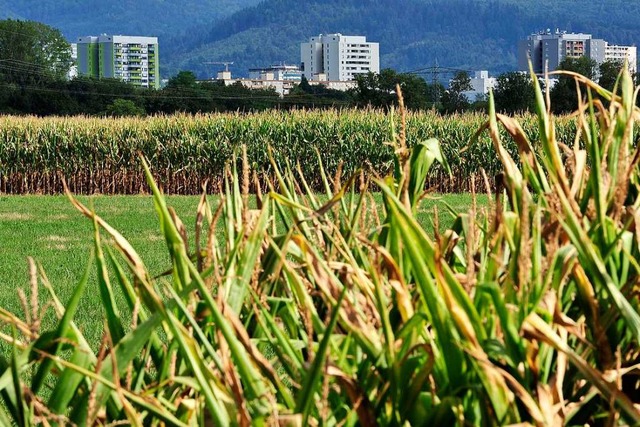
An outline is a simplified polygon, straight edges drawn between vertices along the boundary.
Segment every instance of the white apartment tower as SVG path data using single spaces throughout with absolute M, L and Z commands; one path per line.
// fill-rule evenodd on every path
M 159 88 L 160 82 L 158 52 L 158 37 L 127 36 L 117 35 L 94 36 L 80 37 L 77 42 L 78 68 L 79 74 L 98 78 L 116 78 L 140 87 L 153 88 Z
M 379 73 L 380 69 L 379 54 L 379 44 L 367 42 L 365 36 L 347 36 L 337 33 L 316 36 L 311 38 L 309 42 L 301 44 L 301 65 L 304 75 L 308 80 L 351 81 L 358 75 L 370 72 Z
M 627 61 L 628 63 L 629 70 L 632 74 L 637 72 L 637 46 L 629 46 L 611 45 L 607 44 L 605 48 L 605 60 L 610 60 L 622 62 Z

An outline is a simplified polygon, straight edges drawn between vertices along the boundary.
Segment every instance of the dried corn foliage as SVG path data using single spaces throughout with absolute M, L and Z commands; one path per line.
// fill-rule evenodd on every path
M 576 75 L 588 101 L 578 106 L 578 130 L 570 144 L 560 142 L 538 85 L 537 141 L 533 142 L 517 121 L 491 112 L 485 126 L 503 170 L 502 190 L 496 194 L 491 213 L 459 214 L 452 229 L 430 237 L 415 219 L 415 211 L 434 165 L 449 171 L 448 158 L 436 139 L 408 145 L 401 135 L 408 134 L 402 118 L 392 144 L 396 161 L 393 175 L 374 181 L 384 194 L 381 216 L 365 188 L 372 183 L 345 169 L 332 180 L 323 168 L 317 169 L 325 194 L 316 194 L 303 175 L 270 159 L 277 189 L 261 195 L 258 210 L 249 210 L 246 195 L 253 184 L 246 166 L 239 173 L 232 161 L 220 208 L 211 207 L 204 197 L 198 207 L 197 251 L 190 254 L 183 225 L 166 204 L 145 160 L 144 166 L 171 261 L 170 275 L 151 279 L 142 259 L 118 232 L 72 197 L 73 204 L 95 224 L 94 265 L 104 304 L 105 338 L 99 351 L 92 351 L 73 318 L 87 282 L 88 272 L 64 307 L 43 275 L 31 269 L 32 294 L 42 285 L 60 321 L 52 331 L 40 330 L 41 309 L 23 293 L 25 320 L 0 308 L 0 319 L 15 331 L 0 337 L 12 345 L 12 353 L 2 357 L 0 422 L 4 425 L 109 425 L 318 425 L 624 425 L 640 423 L 638 375 L 640 327 L 638 308 L 640 245 L 639 150 L 633 137 L 638 111 L 629 74 L 621 75 L 617 96 Z M 519 161 L 504 146 L 506 133 L 517 147 Z M 123 293 L 127 304 L 118 308 L 114 302 L 116 289 Z M 219 224 L 223 236 L 213 232 Z

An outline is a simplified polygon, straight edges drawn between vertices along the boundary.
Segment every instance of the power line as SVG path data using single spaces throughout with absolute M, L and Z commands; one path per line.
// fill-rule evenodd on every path
M 20 89 L 39 92 L 66 94 L 72 94 L 118 98 L 166 99 L 179 100 L 227 100 L 231 101 L 235 100 L 242 101 L 267 101 L 279 104 L 302 104 L 313 105 L 322 103 L 327 99 L 317 100 L 312 100 L 306 99 L 306 95 L 293 95 L 283 98 L 276 96 L 270 96 L 238 95 L 234 96 L 214 95 L 188 96 L 177 96 L 164 94 L 160 95 L 109 93 L 81 91 L 77 91 L 65 89 L 57 89 L 26 85 L 28 86 L 19 86 Z M 0 87 L 15 88 L 16 86 L 9 83 L 0 83 Z M 337 100 L 333 100 L 332 104 L 346 104 L 346 101 Z
M 1 32 L 28 37 L 34 39 L 38 39 L 38 35 L 36 34 L 32 34 L 15 31 L 0 27 L 0 32 Z M 16 20 L 14 21 L 19 22 L 26 22 L 28 21 Z M 38 31 L 41 35 L 45 35 L 45 33 L 40 31 Z M 30 21 L 33 22 L 37 22 L 35 21 Z
M 24 61 L 7 59 L 3 60 L 0 59 L 0 70 L 4 69 L 10 71 L 27 73 L 45 77 L 50 77 L 50 73 L 45 72 L 47 67 L 35 63 Z M 182 96 L 170 95 L 165 92 L 160 96 L 165 99 L 183 99 L 220 100 L 269 100 L 276 101 L 276 95 L 236 95 L 232 96 L 228 95 L 188 95 Z M 156 99 L 159 96 L 139 93 L 120 94 L 86 91 L 81 91 L 66 89 L 57 89 L 23 85 L 20 88 L 45 92 L 54 92 L 70 94 L 125 97 L 134 98 L 152 98 Z M 171 87 L 170 91 L 186 94 L 192 94 L 192 89 L 183 87 Z M 300 95 L 287 95 L 287 99 L 294 100 L 297 98 L 304 100 L 307 96 L 305 93 Z M 95 84 L 107 86 L 111 84 L 105 80 L 95 79 L 90 81 Z M 315 97 L 327 97 L 332 96 L 329 94 L 316 94 Z M 31 65 L 44 71 L 29 69 Z M 5 84 L 5 88 L 13 86 Z M 334 102 L 340 102 L 338 99 Z M 306 103 L 315 103 L 309 101 Z M 281 97 L 278 101 L 282 101 Z

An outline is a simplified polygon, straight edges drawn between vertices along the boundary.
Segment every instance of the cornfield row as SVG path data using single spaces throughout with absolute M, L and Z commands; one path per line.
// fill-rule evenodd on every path
M 133 194 L 147 191 L 138 155 L 143 154 L 149 161 L 158 183 L 168 194 L 200 194 L 203 182 L 208 181 L 210 191 L 221 191 L 225 166 L 239 146 L 246 144 L 250 163 L 255 169 L 263 171 L 258 181 L 265 186 L 267 181 L 273 182 L 269 165 L 269 146 L 279 167 L 298 165 L 313 189 L 321 189 L 321 178 L 318 174 L 318 153 L 328 173 L 334 174 L 341 163 L 343 176 L 351 174 L 363 166 L 368 173 L 384 175 L 393 168 L 393 150 L 388 143 L 392 133 L 391 116 L 381 111 L 297 111 L 293 112 L 271 112 L 252 114 L 180 115 L 138 119 L 1 117 L 0 122 L 0 194 L 53 194 L 62 192 L 64 179 L 75 194 Z M 479 114 L 444 116 L 431 113 L 414 113 L 407 116 L 407 141 L 410 146 L 432 137 L 439 138 L 454 173 L 451 177 L 438 167 L 426 184 L 442 192 L 460 192 L 469 190 L 471 177 L 484 169 L 492 185 L 495 176 L 502 168 L 486 134 L 472 144 L 474 136 L 486 118 Z M 558 140 L 569 144 L 575 134 L 575 122 L 562 118 L 558 124 Z M 537 131 L 535 119 L 531 116 L 520 118 L 524 129 L 535 140 Z M 512 144 L 505 147 L 513 156 L 517 156 L 517 148 Z

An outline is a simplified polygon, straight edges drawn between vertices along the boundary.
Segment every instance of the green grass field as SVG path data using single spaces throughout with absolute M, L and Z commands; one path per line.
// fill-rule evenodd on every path
M 0 196 L 0 284 L 1 306 L 11 311 L 22 312 L 17 290 L 23 287 L 28 294 L 29 281 L 27 257 L 31 256 L 41 266 L 63 303 L 69 299 L 72 291 L 86 269 L 93 247 L 91 222 L 74 209 L 65 196 Z M 159 227 L 151 196 L 87 196 L 78 198 L 89 207 L 92 203 L 97 213 L 123 234 L 142 257 L 152 274 L 161 274 L 170 267 L 165 243 L 160 234 Z M 464 194 L 436 196 L 425 199 L 420 209 L 419 219 L 427 229 L 432 229 L 433 206 L 438 206 L 441 230 L 451 225 L 453 217 L 448 211 L 446 205 L 459 212 L 466 212 L 471 204 L 471 195 Z M 98 343 L 102 333 L 102 322 L 101 303 L 93 269 L 89 288 L 84 297 L 78 315 L 85 333 L 93 343 Z M 195 225 L 195 215 L 199 197 L 193 196 L 167 196 L 168 202 L 176 211 L 185 224 L 192 238 Z M 486 196 L 479 195 L 478 205 L 486 205 Z M 46 295 L 40 295 L 43 305 L 47 302 Z M 214 197 L 210 199 L 214 206 L 218 199 Z

